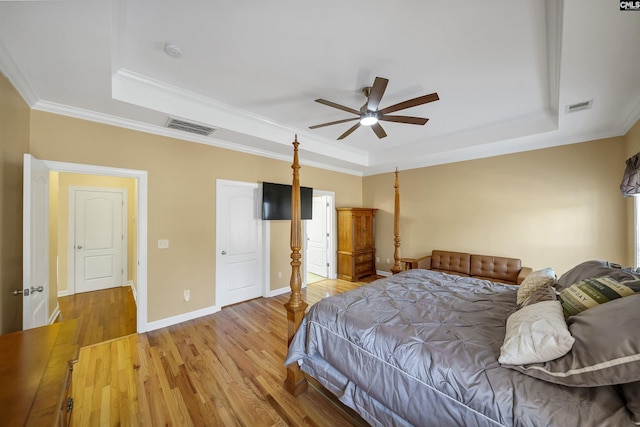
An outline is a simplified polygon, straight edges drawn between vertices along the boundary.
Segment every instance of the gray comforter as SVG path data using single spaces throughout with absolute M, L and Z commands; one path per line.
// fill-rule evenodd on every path
M 506 318 L 516 310 L 516 287 L 425 270 L 410 270 L 325 299 L 311 307 L 291 344 L 285 364 L 299 362 L 303 371 L 314 377 L 372 425 L 459 426 L 633 426 L 622 398 L 614 387 L 580 388 L 555 385 L 500 366 L 497 360 L 504 337 Z

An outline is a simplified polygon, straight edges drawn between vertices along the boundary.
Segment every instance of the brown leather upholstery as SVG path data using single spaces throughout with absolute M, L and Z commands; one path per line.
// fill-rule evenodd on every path
M 522 268 L 520 259 L 509 258 L 480 255 L 471 255 L 471 263 L 470 276 L 508 283 L 517 283 L 518 276 Z
M 431 264 L 430 269 L 433 270 L 446 272 L 461 275 L 470 276 L 471 255 L 468 253 L 453 252 L 434 250 L 431 256 Z
M 438 250 L 433 250 L 432 255 L 416 259 L 404 259 L 406 268 L 421 268 L 428 269 L 465 276 L 470 276 L 493 281 L 514 284 L 521 284 L 525 277 L 533 271 L 528 267 L 522 267 L 520 259 L 490 256 Z

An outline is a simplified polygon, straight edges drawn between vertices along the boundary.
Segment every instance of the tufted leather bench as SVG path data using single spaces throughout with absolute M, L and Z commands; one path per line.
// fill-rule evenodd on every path
M 512 258 L 491 256 L 449 251 L 438 250 L 434 250 L 431 255 L 417 259 L 403 259 L 406 269 L 417 268 L 421 268 L 434 270 L 456 275 L 476 277 L 497 282 L 512 284 L 521 284 L 525 277 L 532 272 L 531 268 L 522 266 L 520 259 Z

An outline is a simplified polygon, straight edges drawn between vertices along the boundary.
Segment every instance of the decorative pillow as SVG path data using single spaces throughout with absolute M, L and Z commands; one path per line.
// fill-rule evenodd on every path
M 551 361 L 520 366 L 514 363 L 505 366 L 536 378 L 562 385 L 584 387 L 594 387 L 606 385 L 623 384 L 640 381 L 640 327 L 638 327 L 638 310 L 640 306 L 640 293 L 628 297 L 616 299 L 606 304 L 602 304 L 571 317 L 567 321 L 570 334 L 575 340 L 573 347 L 566 355 Z
M 574 342 L 568 330 L 567 325 L 563 317 L 561 305 L 557 300 L 538 302 L 532 305 L 528 305 L 509 316 L 507 320 L 505 339 L 500 351 L 499 362 L 503 364 L 509 364 L 518 365 L 543 362 L 555 359 L 564 355 L 570 350 Z
M 528 297 L 524 300 L 521 306 L 523 308 L 527 306 L 535 304 L 544 301 L 557 301 L 557 295 L 554 289 L 551 285 L 548 285 L 534 292 Z
M 544 269 L 535 271 L 529 274 L 523 281 L 519 287 L 517 293 L 517 304 L 521 305 L 527 297 L 528 297 L 534 292 L 549 285 L 555 284 L 556 276 L 553 268 L 549 267 Z
M 607 276 L 602 277 L 587 279 L 576 283 L 562 290 L 559 295 L 559 299 L 561 303 L 565 318 L 575 315 L 588 309 L 621 297 L 629 296 L 634 294 L 634 290 Z
M 621 268 L 620 265 L 601 260 L 590 260 L 577 265 L 568 271 L 561 275 L 556 284 L 556 289 L 561 290 L 567 288 L 575 283 L 586 279 L 604 276 L 609 276 L 616 280 L 620 281 L 639 280 L 640 276 L 629 271 Z
M 640 381 L 630 382 L 632 383 L 621 384 L 620 387 L 623 395 L 626 401 L 626 405 L 627 409 L 631 412 L 632 416 L 632 420 L 635 424 L 640 425 Z
M 622 281 L 621 283 L 626 286 L 632 289 L 634 292 L 639 293 L 640 293 L 640 279 L 636 280 Z

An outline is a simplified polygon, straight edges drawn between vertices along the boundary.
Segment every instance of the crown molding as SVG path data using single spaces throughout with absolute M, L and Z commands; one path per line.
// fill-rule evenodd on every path
M 233 143 L 219 139 L 181 132 L 177 130 L 135 121 L 92 111 L 46 101 L 38 101 L 30 108 L 37 110 L 113 126 L 186 141 L 194 142 L 262 157 L 291 162 L 291 154 L 281 154 Z M 315 167 L 326 170 L 359 176 L 363 175 L 362 170 L 336 166 L 327 163 L 311 160 L 307 160 L 301 155 L 300 165 Z
M 115 99 L 178 117 L 186 117 L 197 122 L 267 140 L 275 143 L 288 145 L 293 134 L 305 141 L 305 150 L 325 156 L 343 160 L 361 167 L 367 167 L 369 163 L 369 154 L 364 151 L 326 141 L 305 130 L 290 128 L 266 118 L 228 105 L 204 96 L 178 88 L 126 69 L 121 69 L 112 76 L 112 95 Z M 215 117 L 215 123 L 211 122 L 211 117 Z
M 38 101 L 38 99 L 34 91 L 6 48 L 0 39 L 0 71 L 11 83 L 27 104 L 31 107 Z

